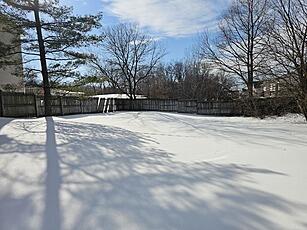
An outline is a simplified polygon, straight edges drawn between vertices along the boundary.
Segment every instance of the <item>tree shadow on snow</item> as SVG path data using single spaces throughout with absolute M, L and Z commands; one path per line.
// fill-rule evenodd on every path
M 45 191 L 45 207 L 44 212 L 42 229 L 47 230 L 61 229 L 61 220 L 60 199 L 61 179 L 60 170 L 59 155 L 57 151 L 57 146 L 55 134 L 55 128 L 54 121 L 52 117 L 46 117 L 46 126 L 47 124 L 46 133 L 46 164 L 47 164 L 46 168 Z
M 61 221 L 60 198 L 61 180 L 59 160 L 59 155 L 57 151 L 57 146 L 55 134 L 55 125 L 52 117 L 45 117 L 46 132 L 45 130 L 46 141 L 45 145 L 36 144 L 32 144 L 25 142 L 19 142 L 15 139 L 8 138 L 1 147 L 0 154 L 12 154 L 15 156 L 11 160 L 15 159 L 20 154 L 26 154 L 34 159 L 41 158 L 41 163 L 46 165 L 46 170 L 43 176 L 41 175 L 43 182 L 39 181 L 34 181 L 26 176 L 17 168 L 14 176 L 10 175 L 6 170 L 12 163 L 9 161 L 2 163 L 2 168 L 0 171 L 0 176 L 10 181 L 12 185 L 21 184 L 24 186 L 30 187 L 37 185 L 44 188 L 44 204 L 40 229 L 49 230 L 61 229 Z M 34 229 L 30 225 L 30 220 L 33 214 L 29 209 L 33 210 L 35 199 L 33 198 L 36 194 L 29 194 L 25 197 L 19 198 L 13 197 L 14 191 L 12 191 L 0 196 L 0 214 L 1 224 L 4 225 L 0 229 Z M 42 125 L 42 120 L 30 120 L 26 122 L 20 122 L 13 127 L 23 131 L 23 134 L 28 133 L 37 133 L 36 128 Z M 41 156 L 40 154 L 45 152 L 45 156 Z M 19 215 L 23 218 L 18 218 Z
M 12 118 L 0 117 L 0 132 L 2 128 L 13 120 Z
M 278 221 L 267 215 L 264 209 L 269 209 L 289 215 L 295 215 L 295 211 L 303 209 L 307 210 L 307 206 L 293 203 L 271 193 L 259 190 L 246 185 L 248 183 L 257 183 L 253 179 L 254 174 L 261 174 L 269 176 L 286 176 L 281 173 L 265 169 L 255 168 L 246 165 L 226 164 L 212 164 L 201 162 L 192 164 L 173 161 L 172 155 L 158 149 L 150 147 L 153 140 L 127 130 L 92 124 L 73 124 L 57 122 L 56 127 L 57 136 L 65 142 L 58 148 L 62 168 L 63 184 L 69 193 L 83 205 L 75 219 L 75 223 L 70 229 L 126 229 L 127 225 L 132 229 L 202 229 L 206 228 L 223 229 L 276 229 L 280 228 Z
M 74 122 L 73 124 L 64 120 L 55 121 L 51 118 L 46 118 L 47 128 L 47 135 L 45 151 L 47 163 L 45 185 L 45 207 L 43 215 L 42 229 L 171 229 L 280 229 L 279 221 L 269 216 L 266 210 L 270 210 L 292 216 L 303 210 L 307 211 L 307 205 L 295 203 L 269 192 L 256 189 L 250 185 L 258 182 L 253 178 L 257 174 L 269 177 L 287 176 L 279 172 L 244 165 L 230 164 L 215 164 L 203 162 L 193 163 L 186 163 L 175 161 L 173 155 L 154 147 L 155 140 L 147 137 L 124 129 L 99 125 Z M 60 198 L 63 193 L 70 196 L 69 203 L 62 203 Z M 23 144 L 21 150 L 26 150 L 27 146 Z M 14 148 L 18 150 L 19 145 L 15 143 Z M 39 152 L 43 146 L 36 146 Z M 33 146 L 28 145 L 29 150 L 33 150 Z M 19 223 L 12 222 L 12 227 Z
M 6 136 L 7 135 L 2 135 L 1 132 L 2 129 L 14 119 L 8 118 L 0 117 L 0 148 L 1 150 L 1 145 L 3 145 L 11 140 L 11 139 Z
M 31 229 L 31 226 L 29 224 L 29 219 L 34 212 L 34 206 L 32 202 L 31 194 L 26 196 L 18 197 L 19 198 L 14 197 L 14 191 L 10 189 L 5 189 L 7 190 L 5 194 L 1 194 L 0 197 L 0 229 L 18 230 L 21 229 Z

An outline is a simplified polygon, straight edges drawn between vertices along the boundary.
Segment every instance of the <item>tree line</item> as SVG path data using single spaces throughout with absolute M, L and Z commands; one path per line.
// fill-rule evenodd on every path
M 248 90 L 248 96 L 251 100 L 254 95 L 254 82 L 258 80 L 272 79 L 281 83 L 286 89 L 291 96 L 295 98 L 301 111 L 307 119 L 307 2 L 304 0 L 235 0 L 220 21 L 217 34 L 214 38 L 207 33 L 203 34 L 199 49 L 200 55 L 209 63 L 232 76 L 238 77 L 244 83 Z
M 16 50 L 13 45 L 7 45 L 0 41 L 0 65 L 15 64 L 8 57 L 17 53 L 22 52 L 26 76 L 33 82 L 37 76 L 41 76 L 43 80 L 41 84 L 44 88 L 45 102 L 47 114 L 50 106 L 50 88 L 62 86 L 95 92 L 115 92 L 127 94 L 130 99 L 135 99 L 137 94 L 144 94 L 150 97 L 161 98 L 173 98 L 207 100 L 230 100 L 237 95 L 238 84 L 242 84 L 247 90 L 246 98 L 250 101 L 249 105 L 253 110 L 254 86 L 255 81 L 272 79 L 279 82 L 296 101 L 303 114 L 307 117 L 307 3 L 303 0 L 233 0 L 230 6 L 223 14 L 219 22 L 217 31 L 211 33 L 207 31 L 202 34 L 191 55 L 183 60 L 170 63 L 163 63 L 163 58 L 166 52 L 157 39 L 143 32 L 138 26 L 131 24 L 122 24 L 102 29 L 102 14 L 79 16 L 74 15 L 72 7 L 60 6 L 58 0 L 43 1 L 35 0 L 5 0 L 0 3 L 0 19 L 6 26 L 0 30 L 23 35 L 15 37 L 22 43 L 22 50 Z

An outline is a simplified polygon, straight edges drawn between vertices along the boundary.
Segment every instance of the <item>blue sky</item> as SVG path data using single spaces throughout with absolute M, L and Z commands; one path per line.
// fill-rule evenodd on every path
M 74 7 L 75 13 L 80 14 L 90 14 L 102 11 L 104 15 L 103 24 L 105 27 L 124 22 L 134 23 L 138 25 L 147 33 L 159 40 L 168 53 L 165 57 L 165 61 L 181 60 L 197 42 L 197 38 L 199 33 L 205 30 L 213 33 L 216 29 L 218 19 L 223 11 L 227 7 L 231 0 L 61 0 L 64 4 L 69 5 Z

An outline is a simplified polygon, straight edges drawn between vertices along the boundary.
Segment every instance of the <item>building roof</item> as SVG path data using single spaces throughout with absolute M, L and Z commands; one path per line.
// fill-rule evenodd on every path
M 103 95 L 99 95 L 91 96 L 95 98 L 106 99 L 110 98 L 115 99 L 129 99 L 128 95 L 124 94 L 101 94 Z M 136 98 L 139 99 L 146 99 L 147 97 L 143 95 L 136 95 Z

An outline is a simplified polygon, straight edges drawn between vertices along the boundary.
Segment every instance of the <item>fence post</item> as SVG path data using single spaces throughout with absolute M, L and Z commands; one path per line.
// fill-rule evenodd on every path
M 37 100 L 37 96 L 34 94 L 33 93 L 34 104 L 36 117 L 39 117 L 38 107 Z
M 0 89 L 0 116 L 3 117 L 4 115 L 4 105 L 2 92 Z
M 64 115 L 63 106 L 62 96 L 59 97 L 60 103 L 60 108 L 61 116 L 63 116 Z
M 82 100 L 83 99 L 79 98 L 80 102 L 80 112 L 82 115 L 83 111 Z
M 117 108 L 116 107 L 116 100 L 117 99 L 113 98 L 113 112 L 116 112 Z

